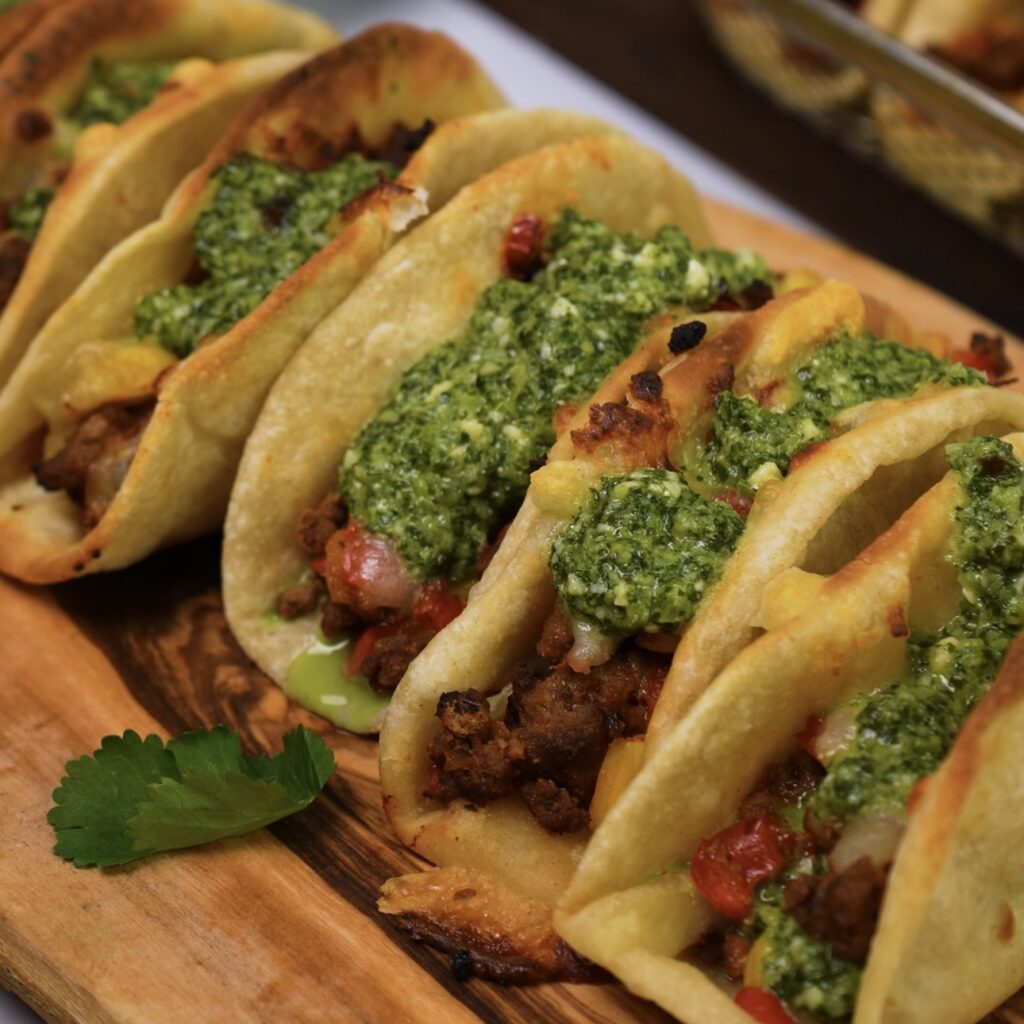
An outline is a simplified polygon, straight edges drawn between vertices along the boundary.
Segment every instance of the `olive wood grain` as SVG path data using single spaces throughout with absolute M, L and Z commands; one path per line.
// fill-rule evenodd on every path
M 415 868 L 416 859 L 390 838 L 379 804 L 374 743 L 338 732 L 293 705 L 249 663 L 227 630 L 219 594 L 219 538 L 210 538 L 154 557 L 131 569 L 45 590 L 0 581 L 0 984 L 18 993 L 46 1019 L 94 1024 L 229 1021 L 315 1021 L 664 1022 L 668 1017 L 613 985 L 505 988 L 477 980 L 457 982 L 445 957 L 412 941 L 374 910 L 378 887 L 389 876 Z M 339 768 L 324 795 L 305 811 L 260 833 L 205 848 L 156 857 L 121 869 L 78 871 L 50 853 L 54 837 L 44 818 L 66 760 L 94 750 L 102 736 L 129 728 L 169 736 L 187 728 L 225 723 L 239 730 L 250 752 L 277 749 L 282 732 L 302 722 L 316 729 L 332 745 Z M 788 231 L 714 204 L 709 212 L 722 244 L 759 247 L 775 266 L 807 265 L 851 280 L 898 306 L 909 318 L 948 332 L 962 344 L 981 319 L 906 278 L 837 246 Z M 985 1024 L 1024 1024 L 1024 997 L 1018 995 Z

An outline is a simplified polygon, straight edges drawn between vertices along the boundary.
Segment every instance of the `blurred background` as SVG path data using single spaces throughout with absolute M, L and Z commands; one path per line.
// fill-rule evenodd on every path
M 659 119 L 704 153 L 739 173 L 752 186 L 792 211 L 795 225 L 812 226 L 939 289 L 1019 334 L 1024 333 L 1024 260 L 884 169 L 878 153 L 857 157 L 778 106 L 765 92 L 749 83 L 713 44 L 696 0 L 490 0 L 480 4 L 456 0 L 302 0 L 348 32 L 385 17 L 405 17 L 426 25 L 453 30 L 452 22 L 476 25 L 490 12 L 521 30 L 553 54 L 558 54 Z M 820 49 L 790 42 L 782 56 L 813 72 L 809 88 L 828 94 L 831 79 L 843 90 L 843 68 L 830 62 Z M 852 96 L 832 128 L 856 144 L 867 99 L 852 88 Z M 473 51 L 516 102 L 515 66 L 503 62 L 499 52 Z M 989 212 L 997 227 L 1013 218 L 1017 231 L 1024 231 L 1024 190 L 1017 199 Z M 730 15 L 747 13 L 738 0 L 710 0 L 728 27 Z M 714 191 L 728 200 L 771 215 L 773 206 L 749 202 L 728 187 Z M 520 92 L 535 97 L 529 77 L 535 69 L 524 66 Z M 570 107 L 569 97 L 554 93 L 535 101 Z M 756 24 L 746 30 L 766 46 L 772 42 Z M 685 164 L 680 164 L 706 191 L 708 186 Z M 960 182 L 974 170 L 960 166 Z

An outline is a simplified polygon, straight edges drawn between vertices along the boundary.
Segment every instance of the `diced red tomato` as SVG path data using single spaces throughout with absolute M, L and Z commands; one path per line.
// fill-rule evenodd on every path
M 739 990 L 735 997 L 736 1004 L 760 1024 L 795 1024 L 795 1018 L 790 1014 L 781 1001 L 775 994 L 766 989 L 755 987 L 746 987 Z
M 812 757 L 818 758 L 815 747 L 815 743 L 822 730 L 825 720 L 824 715 L 816 714 L 808 718 L 803 730 L 795 735 L 796 742 Z
M 465 606 L 461 598 L 451 592 L 442 580 L 431 580 L 424 587 L 413 610 L 413 619 L 421 625 L 438 632 L 460 615 Z
M 738 821 L 700 844 L 691 864 L 691 875 L 695 886 L 717 912 L 731 919 L 742 920 L 751 910 L 753 890 L 761 883 L 777 876 L 801 846 L 801 837 L 772 814 L 760 813 Z
M 1003 367 L 997 366 L 993 354 L 982 346 L 968 349 L 956 349 L 951 352 L 949 357 L 952 362 L 956 362 L 985 373 L 990 384 L 997 382 L 1005 372 L 1004 368 L 1007 364 L 1002 359 Z
M 418 586 L 408 573 L 393 542 L 385 537 L 366 532 L 358 521 L 352 520 L 328 539 L 325 549 L 323 573 L 332 601 L 368 610 L 380 608 L 408 611 L 416 598 Z
M 437 633 L 462 612 L 465 603 L 456 595 L 451 593 L 442 580 L 432 580 L 424 587 L 411 616 L 371 626 L 364 630 L 350 649 L 347 661 L 347 671 L 350 676 L 360 676 L 365 661 L 374 651 L 381 640 L 406 633 L 420 633 L 425 629 Z
M 752 504 L 752 499 L 742 495 L 738 492 L 734 490 L 725 490 L 717 495 L 717 499 L 724 502 L 730 506 L 741 518 L 746 519 L 750 511 Z
M 538 216 L 530 213 L 522 213 L 514 220 L 507 233 L 504 245 L 504 261 L 508 274 L 514 278 L 527 279 L 540 268 L 543 258 L 543 246 L 545 230 L 544 223 Z

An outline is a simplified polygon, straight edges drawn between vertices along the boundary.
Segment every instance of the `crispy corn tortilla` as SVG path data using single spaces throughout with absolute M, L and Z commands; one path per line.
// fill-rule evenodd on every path
M 1024 426 L 1024 396 L 990 388 L 957 388 L 901 402 L 878 402 L 862 408 L 863 422 L 794 464 L 786 479 L 761 489 L 736 552 L 683 636 L 662 689 L 646 745 L 654 750 L 718 670 L 750 641 L 767 586 L 782 572 L 805 561 L 809 549 L 821 564 L 842 565 L 882 532 L 944 472 L 940 445 L 979 432 Z M 463 612 L 412 663 L 391 704 L 381 736 L 381 779 L 388 818 L 402 840 L 435 864 L 464 866 L 500 878 L 511 890 L 552 900 L 586 847 L 606 842 L 604 826 L 593 835 L 555 836 L 544 831 L 518 799 L 510 798 L 473 809 L 457 801 L 443 807 L 426 798 L 429 745 L 438 728 L 434 710 L 443 692 L 473 688 L 493 694 L 506 684 L 516 663 L 530 654 L 555 598 L 547 557 L 551 537 L 566 519 L 544 511 L 550 482 L 574 473 L 569 437 L 562 437 L 535 481 L 502 546 L 503 561 L 488 570 Z M 683 435 L 705 407 L 709 387 L 731 366 L 741 393 L 773 378 L 787 362 L 842 327 L 857 330 L 885 314 L 875 303 L 867 305 L 851 286 L 829 281 L 817 288 L 794 292 L 732 322 L 704 344 L 662 369 L 663 390 Z M 634 366 L 610 383 L 600 400 L 621 399 Z M 583 472 L 584 494 L 596 476 Z
M 750 1020 L 704 971 L 677 958 L 707 927 L 712 915 L 693 889 L 686 866 L 700 841 L 734 820 L 740 803 L 768 766 L 786 758 L 807 718 L 886 682 L 903 669 L 906 638 L 892 636 L 888 613 L 894 605 L 905 609 L 912 628 L 960 591 L 942 560 L 960 491 L 951 473 L 918 500 L 888 532 L 821 586 L 810 606 L 760 637 L 733 660 L 649 759 L 624 797 L 598 829 L 556 914 L 557 930 L 578 950 L 614 972 L 629 988 L 691 1024 L 709 1020 L 740 1024 Z M 972 713 L 944 764 L 928 781 L 912 811 L 893 866 L 853 1020 L 855 1024 L 972 1024 L 1024 984 L 1024 961 L 1014 923 L 1024 909 L 1024 857 L 1012 801 L 1024 786 L 1017 742 L 1024 719 L 1024 641 L 1015 642 L 994 685 Z M 1024 434 L 1009 437 L 1019 456 L 1024 450 Z
M 96 60 L 106 63 L 172 61 L 195 57 L 218 61 L 273 49 L 317 50 L 332 44 L 337 37 L 324 21 L 311 13 L 264 0 L 65 0 L 42 18 L 0 62 L 0 194 L 16 193 L 32 185 L 39 165 L 60 152 L 61 145 L 55 121 L 72 109 Z M 38 130 L 26 132 L 26 121 L 34 122 Z
M 212 65 L 203 59 L 186 61 L 175 70 L 172 88 L 158 96 L 154 102 L 121 125 L 99 124 L 85 129 L 76 142 L 70 171 L 56 192 L 14 292 L 0 313 L 0 382 L 6 381 L 38 330 L 108 251 L 138 228 L 154 219 L 177 183 L 203 159 L 231 121 L 249 101 L 309 57 L 307 52 L 281 51 Z
M 398 25 L 382 25 L 296 69 L 241 117 L 226 139 L 177 189 L 159 220 L 137 232 L 109 253 L 37 336 L 0 398 L 0 569 L 25 580 L 47 582 L 132 563 L 157 548 L 214 529 L 222 519 L 241 448 L 271 383 L 292 353 L 321 319 L 343 300 L 367 270 L 413 220 L 427 212 L 426 193 L 442 196 L 460 186 L 476 167 L 449 158 L 464 152 L 475 134 L 485 154 L 501 148 L 490 140 L 511 126 L 500 118 L 442 127 L 429 138 L 396 185 L 383 185 L 361 198 L 338 235 L 279 286 L 252 313 L 161 376 L 157 404 L 119 491 L 98 525 L 83 537 L 80 512 L 64 492 L 45 492 L 35 482 L 30 466 L 41 454 L 40 437 L 47 420 L 61 417 L 60 369 L 85 342 L 132 336 L 134 307 L 144 295 L 181 282 L 193 260 L 192 228 L 210 193 L 211 173 L 238 152 L 291 154 L 293 138 L 315 137 L 343 146 L 356 130 L 369 146 L 381 144 L 397 122 L 416 127 L 429 117 L 439 123 L 500 105 L 500 95 L 472 59 L 444 36 Z
M 319 626 L 315 614 L 271 625 L 266 614 L 282 589 L 295 583 L 307 565 L 292 536 L 300 513 L 336 487 L 337 470 L 345 449 L 387 396 L 401 373 L 431 348 L 457 335 L 468 321 L 480 292 L 504 275 L 501 243 L 514 216 L 527 210 L 551 222 L 569 205 L 618 229 L 649 234 L 666 221 L 679 224 L 701 245 L 708 237 L 693 190 L 656 155 L 627 140 L 593 133 L 610 131 L 592 118 L 544 112 L 533 115 L 506 114 L 486 144 L 462 138 L 466 159 L 494 161 L 560 138 L 592 136 L 543 149 L 502 166 L 466 189 L 394 248 L 344 305 L 322 325 L 282 375 L 269 398 L 245 451 L 226 524 L 223 577 L 226 613 L 237 638 L 262 669 L 283 685 L 293 659 L 314 641 Z M 510 536 L 493 563 L 486 578 L 494 577 L 508 560 L 516 541 Z

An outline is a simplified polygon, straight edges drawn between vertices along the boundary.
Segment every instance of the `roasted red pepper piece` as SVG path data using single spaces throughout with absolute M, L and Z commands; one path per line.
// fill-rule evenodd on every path
M 504 246 L 504 262 L 509 276 L 522 280 L 527 280 L 540 269 L 543 262 L 543 248 L 545 229 L 544 223 L 537 215 L 525 213 L 520 215 L 514 220 L 507 233 Z
M 742 819 L 701 843 L 691 863 L 691 876 L 696 887 L 718 913 L 735 920 L 742 920 L 750 912 L 754 889 L 761 883 L 777 876 L 801 846 L 801 837 L 772 814 L 760 813 Z
M 735 1003 L 760 1024 L 795 1024 L 795 1019 L 788 1011 L 780 999 L 767 989 L 755 987 L 744 987 L 735 996 Z

